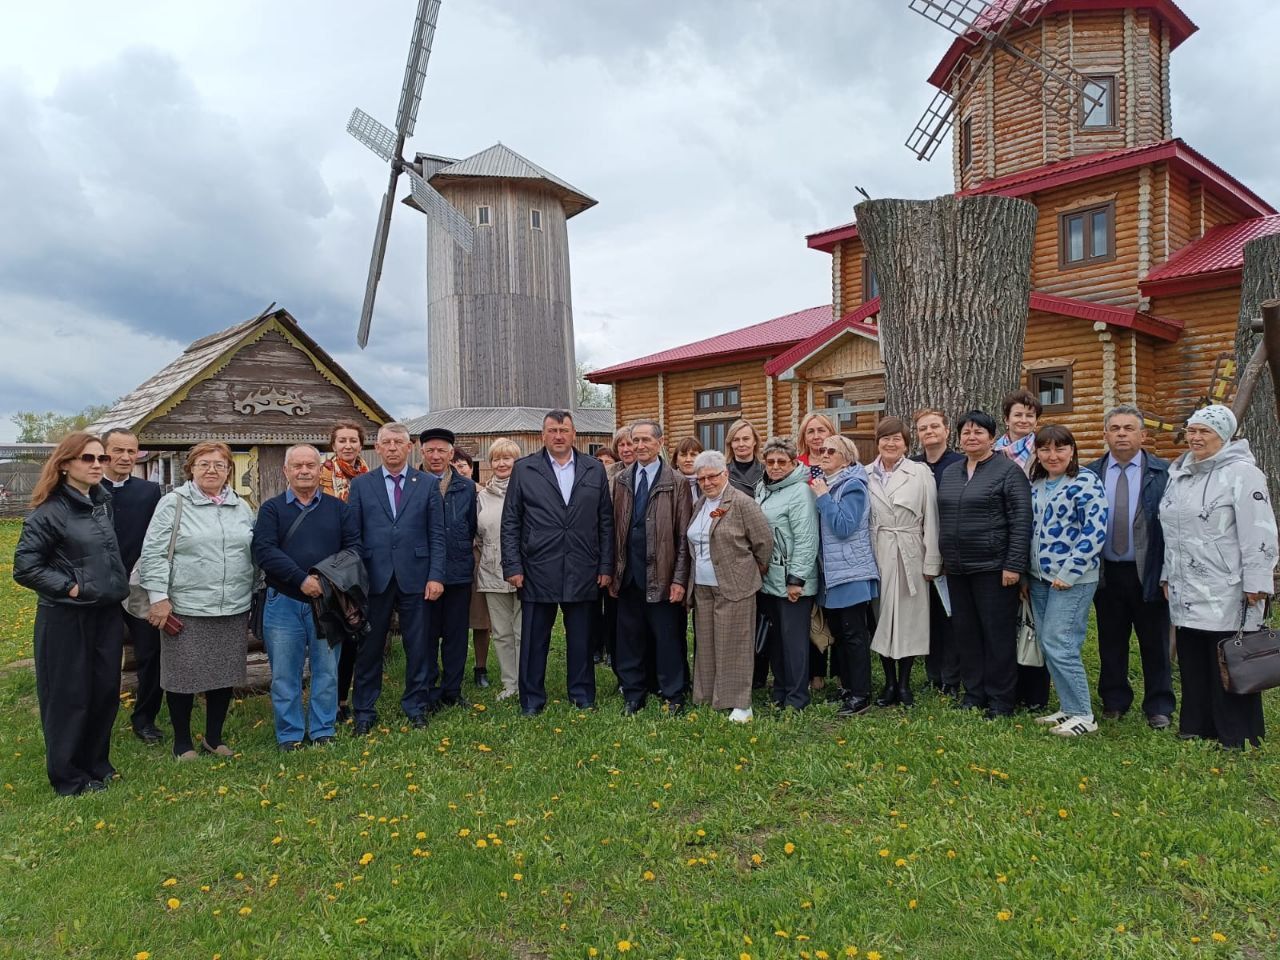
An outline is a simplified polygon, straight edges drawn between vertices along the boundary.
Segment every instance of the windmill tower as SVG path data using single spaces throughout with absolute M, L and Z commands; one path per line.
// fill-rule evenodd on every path
M 570 281 L 567 220 L 597 203 L 594 199 L 501 143 L 460 161 L 419 154 L 424 179 L 473 224 L 473 242 L 469 253 L 442 231 L 429 230 L 427 250 L 430 408 L 434 413 L 459 408 L 571 408 L 576 392 L 576 372 Z M 417 206 L 415 195 L 404 202 Z

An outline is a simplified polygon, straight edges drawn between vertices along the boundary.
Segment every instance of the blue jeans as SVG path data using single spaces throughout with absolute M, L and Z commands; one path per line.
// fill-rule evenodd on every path
M 1046 664 L 1058 693 L 1062 711 L 1072 716 L 1092 716 L 1093 712 L 1088 684 L 1081 656 L 1091 602 L 1097 586 L 1096 582 L 1078 583 L 1066 590 L 1054 590 L 1048 581 L 1032 576 L 1030 583 L 1030 599 L 1038 638 Z
M 264 644 L 272 668 L 271 695 L 274 712 L 276 737 L 279 743 L 302 742 L 306 733 L 303 711 L 303 665 L 309 656 L 311 664 L 311 692 L 309 710 L 310 739 L 334 736 L 337 707 L 337 668 L 339 646 L 331 647 L 326 640 L 317 638 L 310 604 L 299 601 L 269 589 L 263 619 Z

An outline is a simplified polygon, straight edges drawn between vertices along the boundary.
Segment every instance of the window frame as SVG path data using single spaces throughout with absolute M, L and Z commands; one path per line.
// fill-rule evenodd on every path
M 530 208 L 530 230 L 543 231 L 543 224 L 542 211 L 538 208 Z
M 739 417 L 735 416 L 730 418 L 721 417 L 695 421 L 695 434 L 698 440 L 706 450 L 724 450 L 727 442 L 728 429 Z M 719 443 L 714 442 L 718 431 L 721 439 Z
M 1073 413 L 1073 370 L 1070 364 L 1036 369 L 1028 371 L 1028 391 L 1038 398 L 1043 406 L 1042 414 L 1059 413 Z M 1041 395 L 1040 384 L 1041 378 L 1061 376 L 1063 383 L 1063 402 L 1057 404 L 1045 403 Z
M 873 299 L 879 295 L 878 279 L 875 275 L 870 263 L 869 256 L 864 254 L 862 258 L 862 303 L 866 303 Z M 875 288 L 874 292 L 870 291 L 873 285 Z
M 728 413 L 741 414 L 741 383 L 735 383 L 694 389 L 694 417 L 711 417 Z M 734 393 L 734 401 L 729 403 L 727 395 L 724 402 L 718 405 L 714 404 L 714 394 L 719 393 L 726 393 L 730 391 Z M 704 394 L 710 398 L 706 406 L 701 405 L 701 401 Z
M 1081 96 L 1079 107 L 1079 126 L 1082 132 L 1100 132 L 1113 131 L 1118 128 L 1118 122 L 1116 105 L 1117 85 L 1116 73 L 1096 74 L 1084 76 L 1087 82 L 1107 87 L 1106 106 L 1106 123 L 1088 124 L 1089 110 L 1087 101 Z
M 847 436 L 858 429 L 859 419 L 860 414 L 856 412 L 842 413 L 832 412 L 841 409 L 840 404 L 846 402 L 843 389 L 829 390 L 823 390 L 824 410 L 829 411 L 826 415 L 835 424 L 841 436 Z
M 960 126 L 960 165 L 962 171 L 967 171 L 972 165 L 974 157 L 973 142 L 973 118 L 971 114 L 963 119 Z
M 1059 269 L 1067 270 L 1116 260 L 1115 237 L 1115 218 L 1116 202 L 1112 200 L 1101 204 L 1096 204 L 1063 212 L 1058 217 L 1058 253 Z M 1099 212 L 1105 212 L 1107 216 L 1107 252 L 1102 255 L 1094 254 L 1092 246 L 1092 216 Z M 1082 221 L 1084 246 L 1083 250 L 1084 256 L 1077 260 L 1068 259 L 1069 247 L 1068 221 L 1079 217 Z
M 492 226 L 492 209 L 490 205 L 486 204 L 476 205 L 475 222 L 475 226 Z

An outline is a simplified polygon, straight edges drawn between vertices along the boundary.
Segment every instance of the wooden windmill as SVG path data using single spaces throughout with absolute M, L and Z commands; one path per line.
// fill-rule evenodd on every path
M 907 7 L 962 39 L 970 47 L 956 62 L 905 143 L 920 160 L 930 160 L 954 122 L 956 105 L 969 93 L 1000 50 L 1012 57 L 1005 79 L 1026 93 L 1044 103 L 1048 108 L 1066 115 L 1078 110 L 1083 102 L 1091 109 L 1102 105 L 1103 92 L 1069 63 L 1023 37 L 1015 43 L 1008 39 L 1010 34 L 1035 23 L 1050 0 L 909 0 Z

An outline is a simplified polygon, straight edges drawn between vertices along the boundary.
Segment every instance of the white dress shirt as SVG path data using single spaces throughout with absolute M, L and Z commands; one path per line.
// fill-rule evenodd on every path
M 705 500 L 702 508 L 694 518 L 688 530 L 688 540 L 695 559 L 695 585 L 717 587 L 718 583 L 710 555 L 710 529 L 714 519 L 710 517 L 711 512 L 719 508 L 720 498 Z
M 563 465 L 557 462 L 553 456 L 547 454 L 560 489 L 565 506 L 569 504 L 576 475 L 576 455 L 571 451 L 569 460 Z

